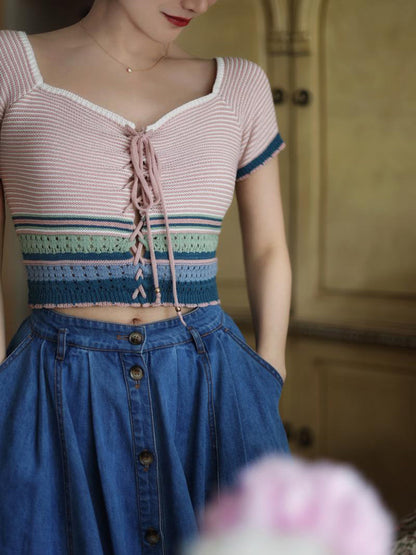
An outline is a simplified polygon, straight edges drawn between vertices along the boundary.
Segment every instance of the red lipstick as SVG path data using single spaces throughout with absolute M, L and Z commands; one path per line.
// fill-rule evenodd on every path
M 178 26 L 182 27 L 188 25 L 188 23 L 192 20 L 173 16 L 167 14 L 163 12 L 162 12 L 168 20 L 169 21 L 175 25 Z

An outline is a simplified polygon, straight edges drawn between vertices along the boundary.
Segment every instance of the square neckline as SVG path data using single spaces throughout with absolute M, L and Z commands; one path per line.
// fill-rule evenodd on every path
M 145 131 L 156 130 L 173 117 L 187 110 L 192 107 L 206 102 L 216 97 L 220 89 L 223 80 L 224 70 L 224 58 L 220 56 L 216 56 L 211 59 L 216 59 L 216 73 L 213 86 L 210 92 L 205 95 L 190 100 L 168 111 L 151 124 L 140 126 L 140 127 L 130 120 L 122 115 L 92 101 L 81 95 L 67 89 L 48 84 L 44 79 L 39 67 L 34 50 L 26 32 L 20 29 L 17 33 L 23 44 L 25 53 L 37 85 L 53 94 L 64 96 L 69 99 L 124 126 L 128 125 L 136 130 L 140 129 Z

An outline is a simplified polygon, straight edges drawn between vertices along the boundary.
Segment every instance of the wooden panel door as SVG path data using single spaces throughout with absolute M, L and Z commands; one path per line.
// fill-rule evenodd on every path
M 291 185 L 296 191 L 296 228 L 294 250 L 293 320 L 346 325 L 361 329 L 381 330 L 414 335 L 416 319 L 416 228 L 414 224 L 416 161 L 413 150 L 416 115 L 414 100 L 416 93 L 416 78 L 413 53 L 416 49 L 416 37 L 413 24 L 416 19 L 416 3 L 412 0 L 403 0 L 399 6 L 389 0 L 366 2 L 359 0 L 300 0 L 293 3 L 293 67 L 292 156 L 296 160 Z

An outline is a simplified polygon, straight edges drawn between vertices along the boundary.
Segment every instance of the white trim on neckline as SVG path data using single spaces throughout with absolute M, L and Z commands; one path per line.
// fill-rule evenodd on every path
M 135 129 L 137 128 L 136 124 L 123 116 L 93 102 L 82 96 L 67 89 L 56 87 L 45 82 L 39 68 L 33 48 L 26 32 L 21 30 L 16 31 L 24 46 L 31 70 L 36 82 L 39 87 L 52 93 L 67 97 L 71 100 L 92 110 L 122 125 L 128 125 Z M 217 70 L 215 80 L 211 92 L 195 99 L 188 101 L 183 104 L 176 107 L 166 113 L 153 123 L 142 127 L 145 131 L 158 129 L 162 125 L 173 117 L 185 111 L 194 106 L 200 105 L 217 96 L 223 80 L 225 63 L 223 57 L 216 56 L 214 58 L 217 63 Z

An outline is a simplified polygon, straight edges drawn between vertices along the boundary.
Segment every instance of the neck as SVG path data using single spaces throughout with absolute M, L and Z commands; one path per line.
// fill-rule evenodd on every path
M 137 22 L 134 21 L 131 16 L 123 6 L 117 2 L 105 0 L 96 0 L 88 13 L 81 21 L 82 24 L 104 48 L 108 49 L 115 56 L 127 61 L 132 60 L 133 65 L 140 66 L 144 66 L 149 65 L 161 56 L 165 54 L 168 44 L 166 41 L 162 42 L 151 37 L 142 30 Z

